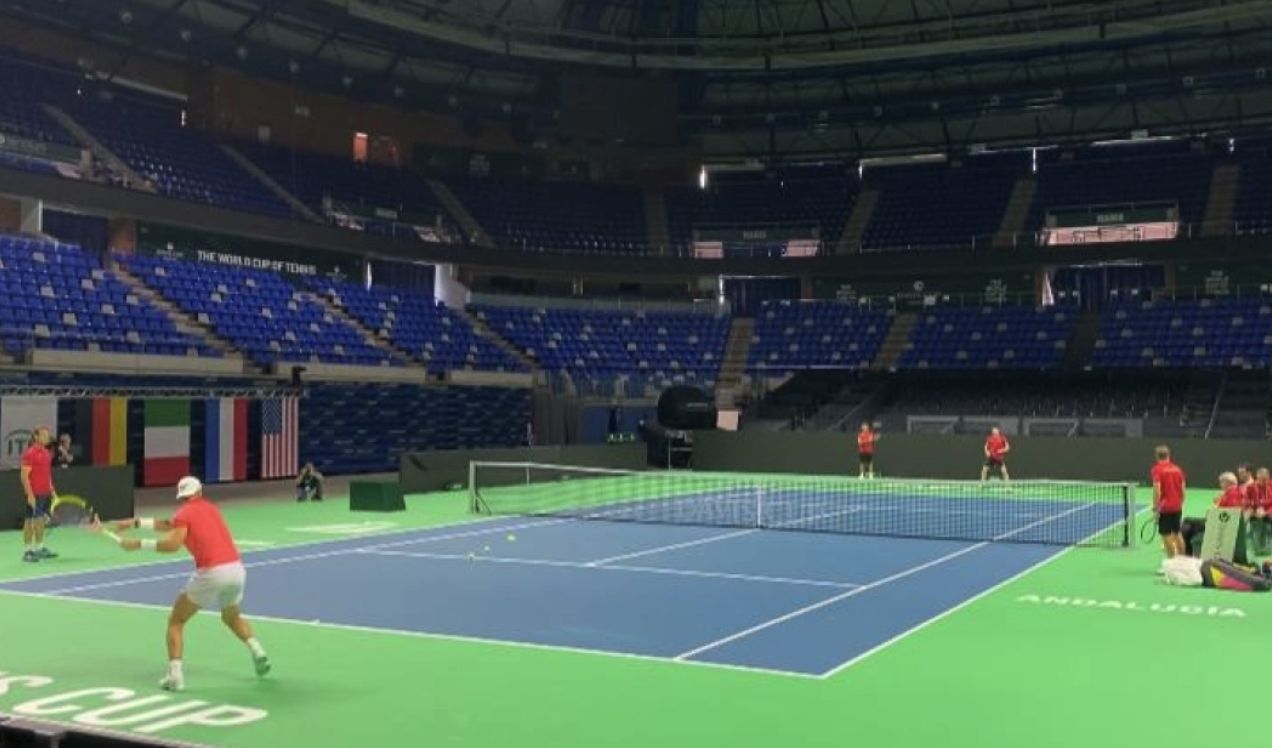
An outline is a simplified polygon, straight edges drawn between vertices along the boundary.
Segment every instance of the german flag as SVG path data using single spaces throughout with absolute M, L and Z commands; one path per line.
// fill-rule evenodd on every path
M 77 440 L 81 450 L 80 464 L 90 464 L 96 466 L 127 465 L 127 398 L 100 398 L 77 401 L 75 417 Z

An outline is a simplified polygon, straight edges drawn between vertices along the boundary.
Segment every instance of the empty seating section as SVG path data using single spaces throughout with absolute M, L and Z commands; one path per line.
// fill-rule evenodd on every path
M 1078 317 L 1071 310 L 1041 309 L 1020 306 L 999 306 L 995 307 L 955 307 L 935 308 L 920 315 L 899 365 L 903 369 L 963 369 L 1050 368 L 1059 364 Z
M 309 385 L 309 393 L 300 410 L 300 459 L 313 460 L 320 471 L 335 473 L 396 471 L 402 453 L 435 449 L 456 449 L 486 447 L 515 447 L 523 444 L 530 419 L 529 389 L 486 387 L 432 387 L 409 384 L 340 384 L 315 382 Z
M 678 252 L 687 253 L 692 247 L 695 228 L 751 227 L 778 226 L 794 228 L 815 227 L 824 246 L 833 247 L 838 241 L 858 193 L 857 177 L 845 173 L 847 165 L 836 165 L 832 167 L 801 169 L 769 175 L 717 175 L 705 190 L 694 187 L 678 187 L 666 189 L 665 196 L 670 236 Z
M 235 146 L 281 186 L 317 212 L 321 213 L 326 199 L 369 209 L 389 209 L 398 213 L 405 223 L 417 219 L 433 227 L 439 221 L 448 234 L 455 236 L 460 234 L 425 180 L 411 171 L 372 163 L 356 163 L 348 159 L 317 153 L 251 143 L 240 143 Z
M 1213 367 L 1266 367 L 1272 360 L 1272 296 L 1232 299 L 1170 302 L 1166 301 L 1127 303 L 1108 310 L 1104 313 L 1092 365 L 1105 368 L 1144 367 L 1208 368 Z
M 308 282 L 311 289 L 324 295 L 343 308 L 361 323 L 390 341 L 398 348 L 437 371 L 469 368 L 482 370 L 517 371 L 526 369 L 523 364 L 506 351 L 474 331 L 466 319 L 443 305 L 431 296 L 399 289 L 380 287 L 367 288 L 354 282 L 310 278 Z
M 218 356 L 218 352 L 194 338 L 176 330 L 173 322 L 161 311 L 143 301 L 95 259 L 75 246 L 37 239 L 0 235 L 0 331 L 6 352 L 18 355 L 30 349 L 95 350 L 113 353 Z
M 1272 141 L 1257 141 L 1249 144 L 1242 144 L 1236 153 L 1236 161 L 1240 168 L 1233 213 L 1237 233 L 1272 233 Z
M 645 224 L 643 196 L 636 187 L 587 183 L 478 179 L 447 180 L 448 185 L 473 217 L 497 243 L 514 248 L 533 251 L 569 250 L 620 253 L 638 253 L 646 250 Z
M 1178 204 L 1182 223 L 1202 222 L 1214 164 L 1213 155 L 1187 149 L 1185 144 L 1173 144 L 1170 149 L 1126 147 L 1093 148 L 1080 152 L 1070 160 L 1039 156 L 1036 198 L 1030 226 L 1040 228 L 1045 224 L 1046 209 L 1139 202 L 1172 202 Z
M 612 378 L 626 375 L 662 386 L 673 383 L 690 383 L 709 388 L 714 386 L 731 323 L 728 317 L 696 313 L 531 308 L 510 306 L 474 307 L 475 312 L 494 331 L 534 358 L 549 372 L 566 372 L 577 378 Z
M 187 201 L 206 203 L 227 209 L 287 217 L 291 216 L 291 209 L 267 188 L 225 154 L 211 137 L 182 124 L 181 110 L 165 104 L 125 100 L 108 101 L 95 97 L 81 97 L 60 103 L 73 118 L 134 170 L 149 181 L 164 195 Z
M 862 239 L 863 248 L 880 250 L 918 248 L 965 247 L 988 243 L 1001 224 L 1004 212 L 1017 180 L 1029 172 L 1028 156 L 1014 155 L 970 157 L 958 165 L 943 164 L 887 167 L 865 171 L 866 184 L 879 188 L 880 198 Z
M 749 372 L 770 376 L 789 374 L 808 367 L 864 368 L 872 363 L 890 326 L 890 318 L 886 312 L 828 301 L 797 302 L 785 301 L 764 301 L 756 317 L 748 364 Z
M 276 273 L 204 263 L 194 263 L 149 256 L 121 258 L 145 282 L 183 310 L 209 325 L 222 337 L 230 341 L 254 363 L 264 365 L 279 362 L 318 362 L 338 364 L 378 365 L 392 363 L 387 354 L 369 343 L 358 330 L 333 315 L 306 293 L 295 288 Z
M 0 91 L 5 92 L 0 98 L 0 134 L 16 136 L 36 141 L 78 147 L 75 138 L 43 110 L 41 102 L 50 89 L 71 89 L 71 80 L 68 75 L 16 60 L 0 53 Z

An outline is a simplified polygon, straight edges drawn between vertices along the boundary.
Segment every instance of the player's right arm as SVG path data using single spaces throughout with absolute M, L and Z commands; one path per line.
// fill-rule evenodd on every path
M 172 528 L 164 538 L 158 540 L 150 539 L 144 541 L 133 538 L 121 539 L 120 546 L 126 551 L 135 551 L 145 549 L 155 550 L 160 553 L 173 553 L 181 549 L 184 545 L 188 530 L 185 526 Z
M 145 529 L 152 529 L 157 532 L 166 532 L 172 529 L 171 521 L 167 519 L 157 519 L 134 517 L 118 520 L 114 522 L 114 528 L 118 531 L 123 531 L 141 528 L 145 525 Z

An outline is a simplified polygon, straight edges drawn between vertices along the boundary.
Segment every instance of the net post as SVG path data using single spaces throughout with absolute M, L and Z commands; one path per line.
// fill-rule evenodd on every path
M 1123 509 L 1125 518 L 1123 546 L 1128 549 L 1135 549 L 1137 534 L 1136 530 L 1137 514 L 1136 510 L 1135 493 L 1136 489 L 1134 484 L 1128 482 L 1123 484 Z
M 479 509 L 476 485 L 476 470 L 477 462 L 470 460 L 468 464 L 468 487 L 469 493 L 470 513 L 478 513 Z

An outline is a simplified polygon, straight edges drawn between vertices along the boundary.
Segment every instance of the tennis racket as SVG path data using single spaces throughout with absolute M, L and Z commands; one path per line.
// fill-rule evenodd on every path
M 1139 535 L 1141 542 L 1145 544 L 1151 544 L 1156 538 L 1158 534 L 1157 517 L 1156 512 L 1144 520 L 1140 526 Z
M 49 529 L 73 527 L 86 528 L 94 528 L 100 525 L 98 516 L 89 502 L 82 497 L 71 495 L 59 495 L 54 500 L 47 516 Z

